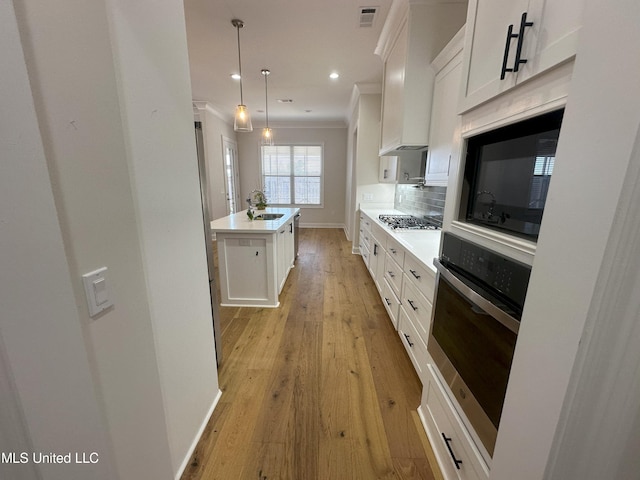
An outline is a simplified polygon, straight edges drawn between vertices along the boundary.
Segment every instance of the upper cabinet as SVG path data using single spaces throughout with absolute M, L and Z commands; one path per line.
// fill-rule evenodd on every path
M 457 126 L 459 126 L 460 118 L 457 112 L 462 71 L 462 54 L 464 39 L 464 27 L 454 37 L 432 63 L 431 67 L 435 74 L 429 138 L 430 142 L 425 173 L 425 184 L 431 185 L 447 186 L 452 153 L 453 138 Z
M 580 30 L 584 0 L 470 0 L 467 17 L 463 67 L 463 77 L 459 111 L 462 113 L 559 64 L 573 58 L 576 52 L 578 36 Z
M 431 62 L 463 24 L 466 12 L 466 5 L 458 3 L 448 4 L 439 4 L 427 3 L 416 0 L 394 0 L 375 52 L 382 57 L 384 67 L 382 105 L 380 155 L 409 150 L 423 150 L 428 146 L 434 73 L 429 66 Z

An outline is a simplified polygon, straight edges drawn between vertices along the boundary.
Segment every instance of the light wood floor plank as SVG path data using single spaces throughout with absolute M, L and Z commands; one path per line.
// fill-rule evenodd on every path
M 360 256 L 353 255 L 341 229 L 302 229 L 298 259 L 281 294 L 281 306 L 276 309 L 244 308 L 221 308 L 224 356 L 219 375 L 222 397 L 181 480 L 273 480 L 361 480 L 377 479 L 436 480 L 442 478 L 433 472 L 433 456 L 415 410 L 420 402 L 421 384 L 385 311 L 375 286 Z

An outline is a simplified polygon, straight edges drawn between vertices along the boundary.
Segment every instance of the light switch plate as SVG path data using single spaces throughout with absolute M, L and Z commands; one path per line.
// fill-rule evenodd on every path
M 90 315 L 92 317 L 114 305 L 110 297 L 109 286 L 107 278 L 107 270 L 106 266 L 83 275 L 82 277 Z

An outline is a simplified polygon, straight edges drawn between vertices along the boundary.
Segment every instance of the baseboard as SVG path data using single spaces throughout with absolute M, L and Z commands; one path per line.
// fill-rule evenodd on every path
M 301 223 L 299 228 L 335 228 L 344 229 L 345 225 L 341 223 Z
M 203 433 L 222 395 L 222 391 L 218 388 L 218 392 L 201 425 L 182 463 L 175 476 L 175 480 L 180 480 Z

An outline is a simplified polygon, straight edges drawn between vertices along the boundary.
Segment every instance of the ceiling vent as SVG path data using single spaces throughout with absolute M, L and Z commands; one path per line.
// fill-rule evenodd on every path
M 372 27 L 379 7 L 359 7 L 359 27 Z
M 293 99 L 288 99 L 284 98 L 286 99 L 277 99 L 277 102 L 280 103 L 286 104 L 289 103 L 293 103 Z

